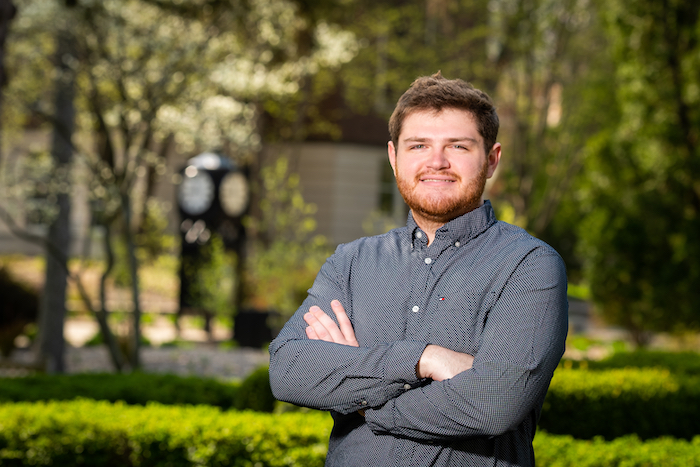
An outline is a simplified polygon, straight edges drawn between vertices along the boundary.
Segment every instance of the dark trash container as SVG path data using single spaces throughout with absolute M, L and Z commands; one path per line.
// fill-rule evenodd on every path
M 271 311 L 242 310 L 234 317 L 234 340 L 242 347 L 261 348 L 265 345 L 269 344 L 276 335 L 272 330 L 268 323 L 268 319 L 275 313 Z

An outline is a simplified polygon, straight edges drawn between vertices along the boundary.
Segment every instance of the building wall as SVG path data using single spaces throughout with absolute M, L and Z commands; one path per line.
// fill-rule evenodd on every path
M 381 185 L 381 166 L 388 163 L 385 147 L 381 146 L 322 142 L 324 143 L 304 143 L 295 148 L 290 158 L 293 159 L 291 166 L 299 173 L 302 191 L 305 201 L 315 204 L 318 208 L 316 215 L 318 233 L 326 236 L 332 244 L 345 243 L 369 234 L 363 227 L 363 223 L 378 210 Z
M 345 243 L 374 232 L 364 231 L 363 223 L 378 210 L 382 180 L 382 164 L 388 164 L 385 146 L 364 144 L 321 142 L 299 144 L 291 150 L 281 151 L 273 146 L 266 148 L 264 160 L 268 163 L 280 154 L 286 153 L 290 159 L 290 168 L 300 174 L 302 193 L 306 201 L 316 205 L 317 232 L 325 236 L 333 244 Z M 100 257 L 102 232 L 90 227 L 90 216 L 86 184 L 87 170 L 78 168 L 72 200 L 71 220 L 73 239 L 72 254 L 86 254 Z M 159 199 L 171 208 L 168 215 L 171 233 L 178 234 L 179 220 L 175 197 L 176 187 L 173 183 L 172 173 L 180 169 L 187 157 L 172 154 L 169 160 L 171 166 L 166 174 L 158 180 L 155 191 Z M 35 255 L 44 253 L 41 247 L 21 239 L 11 233 L 4 222 L 0 222 L 0 254 L 17 253 Z M 5 209 L 14 214 L 20 226 L 25 227 L 23 211 L 24 207 L 6 193 L 0 192 L 0 202 Z M 15 152 L 16 178 L 21 175 L 22 160 L 30 149 L 26 146 L 20 151 Z M 86 235 L 91 237 L 91 247 L 86 251 Z M 41 226 L 33 226 L 35 233 L 45 233 Z M 401 216 L 405 221 L 405 212 Z

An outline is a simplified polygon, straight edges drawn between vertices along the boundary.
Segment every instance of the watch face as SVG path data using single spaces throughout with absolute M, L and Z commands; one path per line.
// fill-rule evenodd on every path
M 219 197 L 222 208 L 226 214 L 232 217 L 236 217 L 242 215 L 245 211 L 248 203 L 249 197 L 247 180 L 243 174 L 239 172 L 231 172 L 224 177 L 220 185 Z
M 211 206 L 214 195 L 214 185 L 213 181 L 208 173 L 198 170 L 194 166 L 190 166 L 185 169 L 183 178 L 178 191 L 178 201 L 183 210 L 190 215 L 198 215 L 207 211 Z

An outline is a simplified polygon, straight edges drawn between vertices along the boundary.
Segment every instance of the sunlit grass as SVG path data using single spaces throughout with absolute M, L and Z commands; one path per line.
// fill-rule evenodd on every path
M 178 299 L 179 289 L 179 279 L 178 275 L 179 261 L 178 256 L 164 255 L 152 261 L 140 265 L 139 276 L 139 283 L 141 292 L 147 302 L 161 301 L 173 301 Z M 42 256 L 4 255 L 0 258 L 0 265 L 6 267 L 16 279 L 29 285 L 38 291 L 42 290 L 45 277 L 45 260 Z M 74 258 L 69 261 L 69 267 L 72 273 L 80 279 L 85 289 L 93 302 L 93 306 L 97 306 L 100 280 L 105 268 L 105 261 L 94 259 L 85 260 Z M 67 303 L 70 312 L 79 314 L 87 311 L 78 289 L 74 281 L 68 280 Z M 129 287 L 119 286 L 109 277 L 107 283 L 107 300 L 115 300 L 119 303 L 127 302 L 131 297 L 131 291 Z M 115 308 L 123 308 L 124 304 Z

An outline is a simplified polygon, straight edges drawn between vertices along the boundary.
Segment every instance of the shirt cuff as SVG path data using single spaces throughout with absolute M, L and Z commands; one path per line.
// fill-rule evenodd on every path
M 428 344 L 424 342 L 410 341 L 398 341 L 392 344 L 392 348 L 384 367 L 384 380 L 387 384 L 387 393 L 386 398 L 391 399 L 419 384 L 421 380 L 416 376 L 416 366 L 423 353 L 425 348 Z

